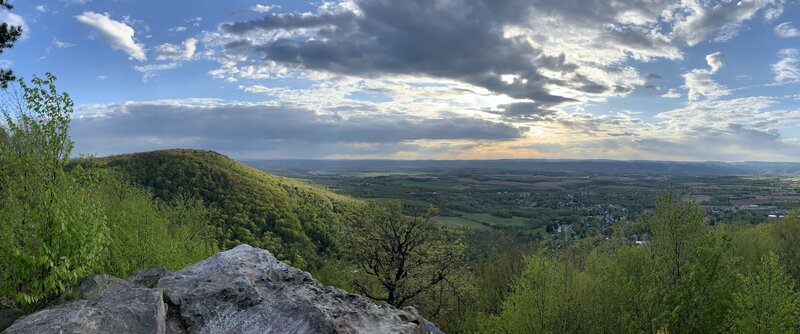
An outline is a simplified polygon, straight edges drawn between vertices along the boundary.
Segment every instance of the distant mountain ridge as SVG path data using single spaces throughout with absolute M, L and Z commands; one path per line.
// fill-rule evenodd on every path
M 800 163 L 782 162 L 744 162 L 730 163 L 709 161 L 703 162 L 654 161 L 648 160 L 610 160 L 530 159 L 472 160 L 297 160 L 288 159 L 286 160 L 241 160 L 246 164 L 261 169 L 350 170 L 387 170 L 454 168 L 471 168 L 542 172 L 563 172 L 613 174 L 680 175 L 689 176 L 732 175 L 750 174 L 780 176 L 800 176 Z

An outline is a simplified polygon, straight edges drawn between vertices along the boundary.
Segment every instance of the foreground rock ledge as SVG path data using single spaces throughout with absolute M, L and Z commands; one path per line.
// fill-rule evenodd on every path
M 379 306 L 367 298 L 351 294 L 339 289 L 323 285 L 315 280 L 307 273 L 276 260 L 268 251 L 245 245 L 241 245 L 171 274 L 161 267 L 137 272 L 127 280 L 105 275 L 96 275 L 84 280 L 80 290 L 83 299 L 45 309 L 18 320 L 3 333 L 301 333 L 442 333 L 433 324 L 424 319 L 410 306 L 401 310 L 385 305 Z

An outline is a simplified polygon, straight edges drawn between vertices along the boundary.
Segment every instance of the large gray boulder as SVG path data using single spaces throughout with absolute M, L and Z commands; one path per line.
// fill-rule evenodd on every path
M 269 252 L 246 245 L 241 245 L 233 249 L 219 253 L 205 260 L 174 273 L 161 269 L 154 269 L 138 272 L 126 281 L 109 276 L 97 275 L 86 280 L 80 288 L 84 299 L 43 310 L 18 320 L 5 332 L 12 333 L 441 333 L 434 325 L 421 317 L 410 307 L 401 310 L 385 305 L 378 306 L 369 299 L 320 284 L 307 273 L 278 261 Z M 156 288 L 146 288 L 156 282 Z
M 3 333 L 36 334 L 85 333 L 89 334 L 112 333 L 165 333 L 166 308 L 160 292 L 154 289 L 140 288 L 131 288 L 123 291 L 110 292 L 95 300 L 79 300 L 48 308 L 24 317 L 18 320 L 10 327 Z
M 110 293 L 122 291 L 137 287 L 137 286 L 125 280 L 112 276 L 99 274 L 101 275 L 94 275 L 90 276 L 81 282 L 79 289 L 81 299 L 87 299 L 85 300 L 95 301 Z

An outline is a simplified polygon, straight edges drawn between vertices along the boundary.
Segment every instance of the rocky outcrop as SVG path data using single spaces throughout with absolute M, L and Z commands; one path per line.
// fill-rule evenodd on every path
M 82 299 L 46 309 L 19 319 L 5 333 L 441 333 L 434 325 L 421 317 L 410 307 L 399 310 L 386 305 L 377 305 L 369 299 L 324 285 L 316 281 L 307 273 L 276 260 L 268 251 L 242 245 L 228 251 L 219 253 L 203 261 L 173 273 L 159 267 L 135 273 L 127 280 L 104 275 L 96 275 L 84 280 L 80 289 Z
M 18 320 L 3 333 L 37 334 L 56 333 L 165 333 L 166 308 L 161 294 L 158 290 L 143 288 L 133 288 L 115 292 L 110 292 L 95 300 L 79 300 L 48 308 L 22 318 Z

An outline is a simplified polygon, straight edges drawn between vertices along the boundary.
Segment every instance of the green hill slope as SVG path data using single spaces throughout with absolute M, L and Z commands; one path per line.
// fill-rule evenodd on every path
M 299 180 L 275 176 L 252 168 L 215 152 L 196 150 L 176 149 L 112 156 L 98 159 L 99 166 L 120 171 L 135 183 L 150 188 L 155 196 L 168 201 L 178 196 L 188 196 L 201 199 L 215 211 L 213 224 L 217 229 L 220 246 L 227 249 L 241 243 L 246 243 L 272 251 L 276 256 L 302 268 L 316 261 L 321 254 L 335 249 L 337 232 L 351 219 L 355 202 L 347 197 L 335 194 Z

